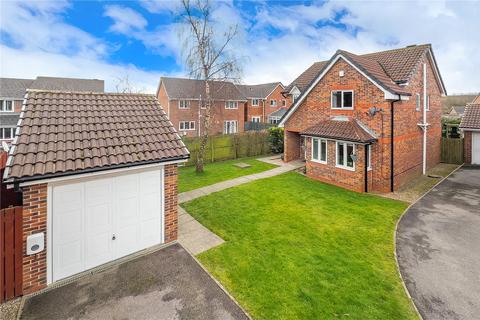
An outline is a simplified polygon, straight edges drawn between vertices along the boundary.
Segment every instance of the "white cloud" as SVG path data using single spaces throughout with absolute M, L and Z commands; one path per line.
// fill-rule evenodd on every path
M 142 0 L 141 3 L 149 12 L 154 13 L 165 13 L 176 12 L 179 8 L 181 4 L 180 0 Z
M 131 32 L 134 30 L 138 30 L 142 29 L 146 27 L 148 23 L 146 19 L 140 14 L 134 10 L 130 8 L 118 5 L 107 5 L 105 8 L 104 16 L 110 17 L 114 22 L 114 23 L 110 28 L 111 31 L 122 33 L 126 33 Z

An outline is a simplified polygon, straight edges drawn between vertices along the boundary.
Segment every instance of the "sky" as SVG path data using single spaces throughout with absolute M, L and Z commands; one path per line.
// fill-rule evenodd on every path
M 480 1 L 474 1 L 237 1 L 232 0 L 212 2 L 212 17 L 215 28 L 219 35 L 229 26 L 238 25 L 239 35 L 228 49 L 238 57 L 242 71 L 241 82 L 251 84 L 280 81 L 287 85 L 315 61 L 328 60 L 338 48 L 359 54 L 417 44 L 430 43 L 449 94 L 480 92 Z M 136 91 L 155 93 L 160 76 L 188 77 L 182 46 L 178 1 L 138 1 L 0 1 L 0 77 L 33 78 L 39 75 L 104 79 L 107 91 L 115 91 L 121 80 L 127 78 Z

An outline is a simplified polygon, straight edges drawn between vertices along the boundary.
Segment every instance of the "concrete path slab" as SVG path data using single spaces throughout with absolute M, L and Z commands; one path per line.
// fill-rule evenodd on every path
M 396 239 L 396 249 L 399 267 L 406 286 L 417 308 L 424 319 L 438 320 L 443 319 L 480 319 L 480 167 L 462 167 L 438 185 L 417 202 L 409 208 L 398 224 Z

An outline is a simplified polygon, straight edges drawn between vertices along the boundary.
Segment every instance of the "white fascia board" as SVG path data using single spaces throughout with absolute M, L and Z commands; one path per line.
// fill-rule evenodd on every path
M 438 66 L 432 52 L 431 47 L 430 49 L 429 47 L 428 52 L 432 65 L 434 66 L 433 70 L 438 83 L 440 84 L 442 91 L 442 96 L 445 96 L 446 94 L 446 89 L 440 75 L 440 70 L 439 72 Z
M 183 160 L 178 160 L 162 162 L 150 164 L 133 166 L 129 167 L 108 170 L 108 169 L 103 170 L 99 171 L 81 174 L 76 174 L 65 176 L 47 179 L 34 180 L 25 182 L 19 184 L 20 187 L 28 186 L 38 184 L 49 183 L 54 183 L 85 178 L 87 178 L 104 175 L 109 175 L 113 174 L 145 169 L 156 167 L 161 167 L 170 164 L 179 163 L 183 163 L 188 161 L 188 159 L 181 159 Z M 13 184 L 9 184 L 6 188 L 13 188 Z
M 341 54 L 339 54 L 334 60 L 329 63 L 327 67 L 323 71 L 300 97 L 294 104 L 290 109 L 291 110 L 283 120 L 279 123 L 279 127 L 284 127 L 285 123 L 294 112 L 318 83 L 333 66 L 339 59 L 342 59 L 376 86 L 383 92 L 386 100 L 397 100 L 400 95 L 389 92 L 367 75 L 361 70 Z M 408 96 L 402 96 L 405 98 L 400 97 L 403 101 L 404 99 L 408 100 Z

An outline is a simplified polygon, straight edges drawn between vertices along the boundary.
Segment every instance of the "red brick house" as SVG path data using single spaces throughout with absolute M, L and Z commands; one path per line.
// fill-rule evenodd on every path
M 460 124 L 460 128 L 464 133 L 464 162 L 467 164 L 480 165 L 480 95 L 474 99 L 472 103 L 467 105 L 462 119 Z
M 298 89 L 299 95 L 279 124 L 285 128 L 285 162 L 305 157 L 307 175 L 312 178 L 360 192 L 374 191 L 381 192 L 393 191 L 410 179 L 423 173 L 440 161 L 441 124 L 441 97 L 446 91 L 430 45 L 416 45 L 403 48 L 361 55 L 339 50 L 327 61 L 315 63 L 286 89 Z
M 149 247 L 173 241 L 177 239 L 177 164 L 189 158 L 188 151 L 154 95 L 28 90 L 24 101 L 17 134 L 10 149 L 3 183 L 22 192 L 23 199 L 23 294 L 30 294 L 58 281 Z
M 157 93 L 157 97 L 161 105 L 166 112 L 176 130 L 183 136 L 200 136 L 203 129 L 203 117 L 205 110 L 200 104 L 201 97 L 205 97 L 205 81 L 190 79 L 161 77 Z M 210 86 L 212 95 L 214 100 L 214 104 L 211 109 L 213 122 L 209 134 L 213 135 L 220 134 L 230 134 L 244 131 L 244 119 L 246 98 L 232 82 L 224 81 L 212 81 Z
M 281 118 L 278 114 L 284 115 L 283 114 L 291 104 L 291 98 L 283 95 L 285 89 L 281 82 L 274 82 L 276 83 L 271 83 L 252 85 L 236 85 L 239 90 L 247 99 L 245 107 L 245 121 L 277 124 Z M 284 112 L 279 112 L 282 108 Z

